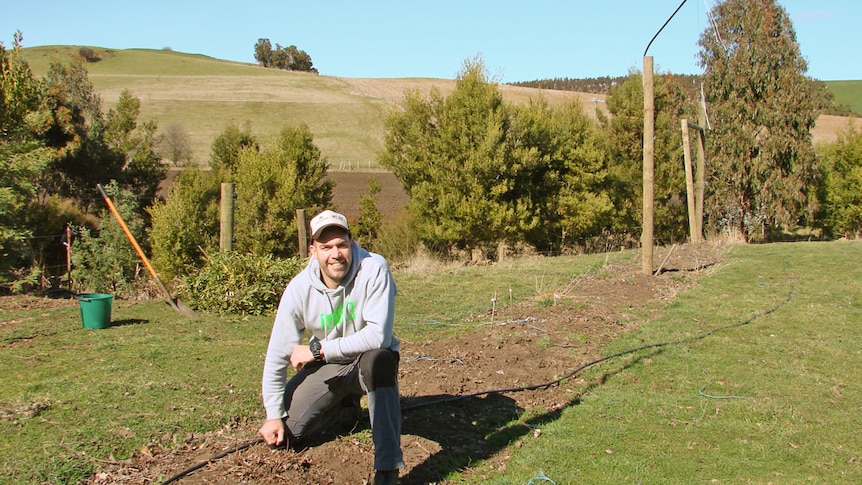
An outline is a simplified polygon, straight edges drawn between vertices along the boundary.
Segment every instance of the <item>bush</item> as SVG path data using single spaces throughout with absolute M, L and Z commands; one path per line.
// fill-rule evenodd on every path
M 87 62 L 97 62 L 101 60 L 97 53 L 91 48 L 87 47 L 81 47 L 78 52 L 80 58 Z
M 373 251 L 382 255 L 392 264 L 395 265 L 411 260 L 417 253 L 421 245 L 418 237 L 410 224 L 409 217 L 405 211 L 395 217 L 385 221 L 381 225 L 377 237 L 374 241 Z
M 209 257 L 203 268 L 194 274 L 180 279 L 177 289 L 183 299 L 199 310 L 220 314 L 263 315 L 274 314 L 286 285 L 304 266 L 306 261 L 295 258 L 276 259 L 269 255 L 240 254 L 235 253 L 217 253 Z
M 862 233 L 862 133 L 849 126 L 840 136 L 838 141 L 824 146 L 822 150 L 822 170 L 824 175 L 821 188 L 821 196 L 824 201 L 826 231 L 835 235 L 849 237 L 856 237 Z
M 152 228 L 150 233 L 153 265 L 159 270 L 164 280 L 169 281 L 176 277 L 187 273 L 190 268 L 201 268 L 204 264 L 204 257 L 200 247 L 205 251 L 218 247 L 220 183 L 210 172 L 198 170 L 184 170 L 173 185 L 165 201 L 154 204 L 149 210 L 152 220 Z
M 78 242 L 74 245 L 75 265 L 72 276 L 77 290 L 85 292 L 109 293 L 125 298 L 136 298 L 147 292 L 146 287 L 150 276 L 141 263 L 140 258 L 118 222 L 106 209 L 102 215 L 97 237 L 86 227 L 79 228 Z M 133 193 L 127 191 L 120 191 L 114 182 L 105 187 L 107 193 L 112 197 L 116 208 L 136 240 L 142 247 L 146 248 L 145 225 L 143 218 L 134 210 L 137 204 Z

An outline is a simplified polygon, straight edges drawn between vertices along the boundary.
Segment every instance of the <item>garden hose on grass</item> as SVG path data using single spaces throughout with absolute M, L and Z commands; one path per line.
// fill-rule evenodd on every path
M 747 325 L 764 316 L 771 314 L 790 302 L 796 290 L 791 290 L 783 300 L 771 308 L 761 313 L 756 314 L 744 321 L 716 328 L 701 335 L 684 339 L 649 344 L 626 350 L 588 362 L 578 367 L 567 374 L 555 380 L 541 384 L 490 390 L 419 403 L 402 407 L 403 412 L 430 406 L 449 403 L 477 397 L 521 392 L 525 391 L 549 388 L 575 376 L 591 367 L 610 360 L 644 350 L 694 342 L 704 339 L 718 332 Z M 246 449 L 257 444 L 264 443 L 263 437 L 246 443 L 227 450 L 206 460 L 200 462 L 186 469 L 164 481 L 162 485 L 174 482 L 194 471 L 199 469 L 230 454 Z

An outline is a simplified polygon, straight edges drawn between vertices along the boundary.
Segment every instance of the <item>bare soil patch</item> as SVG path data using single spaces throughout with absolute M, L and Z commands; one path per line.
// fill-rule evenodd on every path
M 392 172 L 380 171 L 361 172 L 357 171 L 328 171 L 326 178 L 335 182 L 332 203 L 334 207 L 352 220 L 358 219 L 359 213 L 359 201 L 361 195 L 368 195 L 368 185 L 369 179 L 377 179 L 381 186 L 381 191 L 376 196 L 378 209 L 387 217 L 396 216 L 406 208 L 409 198 L 401 183 Z M 166 196 L 182 170 L 182 169 L 173 168 L 168 170 L 166 177 L 160 185 L 159 193 Z
M 405 210 L 409 199 L 403 187 L 395 175 L 390 172 L 358 172 L 352 171 L 346 172 L 328 171 L 327 178 L 335 182 L 332 202 L 335 207 L 352 221 L 359 218 L 359 201 L 361 195 L 368 195 L 368 183 L 370 179 L 375 179 L 381 184 L 381 191 L 375 196 L 377 200 L 377 208 L 386 216 L 394 216 Z
M 660 276 L 643 276 L 637 263 L 608 266 L 601 276 L 579 277 L 559 295 L 568 303 L 526 302 L 477 318 L 473 329 L 458 338 L 403 342 L 400 377 L 403 411 L 402 443 L 406 465 L 400 476 L 400 484 L 449 483 L 443 478 L 453 470 L 477 476 L 507 467 L 509 447 L 530 440 L 542 440 L 541 426 L 558 418 L 564 408 L 578 404 L 581 395 L 601 385 L 601 380 L 588 382 L 575 373 L 561 385 L 549 384 L 600 358 L 603 347 L 616 337 L 638 327 L 646 309 L 656 309 L 696 283 L 704 268 L 719 262 L 723 254 L 714 248 L 689 246 L 671 251 Z M 189 436 L 183 446 L 169 449 L 156 440 L 128 460 L 108 464 L 90 480 L 92 484 L 151 483 L 159 477 L 173 477 L 193 466 L 201 467 L 178 479 L 178 483 L 266 483 L 365 484 L 372 479 L 373 452 L 367 418 L 352 432 L 327 439 L 299 450 L 272 450 L 257 441 L 258 422 L 233 423 L 209 434 Z M 668 250 L 661 250 L 657 256 L 663 262 Z M 513 390 L 538 385 L 532 390 Z

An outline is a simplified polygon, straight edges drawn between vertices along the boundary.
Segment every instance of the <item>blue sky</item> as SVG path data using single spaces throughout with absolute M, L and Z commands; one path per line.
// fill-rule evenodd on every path
M 285 46 L 294 45 L 308 53 L 321 75 L 361 78 L 424 77 L 454 79 L 465 60 L 481 56 L 490 74 L 501 83 L 560 77 L 575 78 L 624 75 L 631 69 L 642 69 L 644 48 L 682 0 L 516 0 L 366 1 L 186 1 L 182 0 L 110 1 L 0 0 L 0 39 L 9 47 L 16 29 L 24 33 L 24 47 L 64 44 L 117 48 L 165 48 L 243 62 L 253 62 L 253 46 L 260 37 Z M 862 3 L 858 0 L 778 0 L 791 16 L 803 56 L 809 61 L 809 75 L 822 80 L 862 80 Z M 702 72 L 696 61 L 698 37 L 709 25 L 707 13 L 716 0 L 688 0 L 649 48 L 657 71 L 693 74 Z

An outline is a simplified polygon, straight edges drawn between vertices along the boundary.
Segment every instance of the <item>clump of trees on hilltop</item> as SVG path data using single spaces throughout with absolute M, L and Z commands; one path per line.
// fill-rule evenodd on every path
M 274 50 L 270 40 L 265 38 L 260 38 L 254 46 L 254 56 L 256 61 L 263 67 L 294 71 L 298 71 L 318 73 L 317 69 L 313 67 L 311 56 L 304 51 L 299 49 L 294 45 L 285 48 L 276 43 Z

